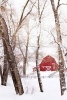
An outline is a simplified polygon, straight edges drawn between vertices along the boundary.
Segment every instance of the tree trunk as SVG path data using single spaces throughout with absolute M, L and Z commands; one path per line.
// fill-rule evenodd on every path
M 22 58 L 24 59 L 23 62 L 23 74 L 25 77 L 26 73 L 26 57 Z
M 41 81 L 40 72 L 38 66 L 38 58 L 39 46 L 39 42 L 40 36 L 39 34 L 37 44 L 36 57 L 36 63 L 37 73 L 38 81 L 41 93 L 42 92 L 43 92 L 42 82 Z
M 51 2 L 52 7 L 54 15 L 56 28 L 57 36 L 58 49 L 59 63 L 59 73 L 60 81 L 61 95 L 63 95 L 65 90 L 66 90 L 65 76 L 64 71 L 64 60 L 62 52 L 62 47 L 61 49 L 62 44 L 62 40 L 61 33 L 60 24 L 59 20 L 58 9 L 55 9 L 55 7 L 54 0 L 50 0 Z
M 7 54 L 6 56 L 7 52 L 5 48 L 4 42 L 3 40 L 4 52 L 4 61 L 3 72 L 2 76 L 1 85 L 2 85 L 6 86 L 7 84 L 8 72 L 9 71 L 7 59 Z
M 20 95 L 24 93 L 23 87 L 21 81 L 20 76 L 18 71 L 17 66 L 15 59 L 14 52 L 13 54 L 12 48 L 9 41 L 8 29 L 5 21 L 0 14 L 0 20 L 2 27 L 2 31 L 1 29 L 2 33 L 1 31 L 2 34 L 2 38 L 4 42 L 5 47 L 4 48 L 6 49 L 7 53 L 7 60 L 9 64 L 9 66 L 11 73 L 14 84 L 15 88 L 15 90 L 17 90 L 16 94 L 17 93 L 21 94 Z
M 43 92 L 42 82 L 41 79 L 40 75 L 40 71 L 38 67 L 38 63 L 39 53 L 40 43 L 39 45 L 40 40 L 41 28 L 41 22 L 40 9 L 40 4 L 39 0 L 38 1 L 38 12 L 39 24 L 39 35 L 37 39 L 37 44 L 36 57 L 36 65 L 37 71 L 37 75 L 39 86 L 41 92 Z
M 26 75 L 26 67 L 28 55 L 28 51 L 29 39 L 29 33 L 30 35 L 29 30 L 27 34 L 27 38 L 26 49 L 24 58 L 23 67 L 23 75 Z M 28 27 L 28 29 L 29 29 L 29 28 Z
M 0 65 L 0 69 L 1 81 L 2 83 L 2 69 Z

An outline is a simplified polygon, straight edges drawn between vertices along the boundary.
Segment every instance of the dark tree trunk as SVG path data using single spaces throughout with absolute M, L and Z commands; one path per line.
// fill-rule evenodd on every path
M 3 48 L 6 49 L 7 53 L 6 56 L 7 54 L 7 60 L 9 64 L 9 67 L 12 77 L 15 88 L 17 94 L 18 92 L 20 95 L 24 93 L 23 87 L 21 81 L 20 76 L 18 71 L 17 66 L 15 59 L 14 52 L 13 54 L 12 48 L 9 41 L 8 29 L 5 21 L 2 17 L 3 16 L 0 16 L 0 20 L 2 27 L 2 33 L 1 31 L 2 35 L 2 38 L 4 42 L 3 42 L 5 47 Z
M 0 71 L 1 81 L 2 83 L 2 69 L 0 65 Z
M 6 86 L 7 84 L 8 72 L 9 71 L 7 59 L 7 54 L 6 56 L 7 52 L 5 48 L 4 42 L 3 40 L 4 52 L 4 61 L 3 72 L 2 76 L 1 85 L 2 85 Z

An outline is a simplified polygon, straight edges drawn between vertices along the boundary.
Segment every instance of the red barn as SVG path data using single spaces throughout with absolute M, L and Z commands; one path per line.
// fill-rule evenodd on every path
M 41 63 L 39 65 L 40 71 L 54 71 L 58 70 L 58 65 L 54 58 L 49 55 L 44 58 L 43 59 Z

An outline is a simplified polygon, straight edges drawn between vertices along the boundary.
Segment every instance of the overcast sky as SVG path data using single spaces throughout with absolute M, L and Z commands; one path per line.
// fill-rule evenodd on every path
M 42 16 L 44 16 L 42 20 L 42 24 L 41 27 L 42 25 L 41 36 L 40 44 L 45 46 L 46 48 L 47 49 L 42 48 L 40 49 L 41 53 L 43 50 L 45 53 L 45 55 L 51 54 L 49 55 L 55 56 L 56 55 L 57 57 L 56 52 L 57 52 L 55 48 L 56 46 L 56 44 L 54 44 L 54 40 L 50 33 L 50 31 L 54 28 L 55 28 L 54 16 L 53 15 L 52 8 L 50 2 L 50 0 L 46 0 L 48 1 L 45 8 L 44 13 L 44 15 Z M 62 5 L 59 9 L 59 13 L 60 17 L 61 27 L 62 33 L 67 34 L 67 22 L 66 24 L 64 20 L 67 20 L 67 7 L 65 4 L 63 7 Z M 19 19 L 24 5 L 27 0 L 9 0 L 10 4 L 11 2 L 12 9 L 13 7 L 16 12 L 15 18 L 17 19 L 18 18 Z M 33 18 L 29 18 L 29 22 L 30 30 L 35 23 L 36 25 L 37 19 L 36 20 L 31 19 Z M 63 43 L 66 47 L 67 46 L 67 42 L 65 41 L 67 41 L 67 37 L 64 37 L 63 35 Z M 30 39 L 30 43 L 34 44 L 36 40 L 36 38 L 31 36 L 33 38 Z M 37 31 L 37 29 L 32 29 L 34 30 L 30 32 L 33 34 L 34 34 L 34 37 L 36 35 Z M 26 34 L 24 30 L 21 31 L 23 32 L 20 32 L 21 38 L 24 34 L 25 37 Z M 63 3 L 67 3 L 67 0 L 60 0 L 62 4 Z M 34 11 L 37 15 L 37 10 L 35 8 L 35 6 L 32 12 L 34 13 Z M 27 8 L 25 13 L 29 10 L 30 6 L 30 4 Z M 56 33 L 55 30 L 53 30 L 53 33 L 56 37 Z M 44 0 L 41 1 L 41 0 L 40 1 L 42 4 L 43 5 Z M 34 49 L 30 49 L 32 53 L 32 51 Z M 34 19 L 37 17 L 35 16 L 34 16 Z M 58 0 L 54 0 L 56 1 Z
M 53 15 L 52 8 L 50 2 L 50 0 L 46 0 L 48 1 L 46 5 L 46 7 L 44 11 L 44 15 L 45 17 L 43 19 L 42 23 L 42 27 L 44 30 L 42 30 L 41 37 L 41 44 L 42 42 L 42 41 L 46 44 L 44 45 L 49 47 L 49 43 L 53 41 L 53 37 L 48 33 L 54 28 L 55 28 L 54 16 Z M 64 5 L 60 7 L 59 10 L 60 19 L 61 25 L 61 29 L 63 33 L 67 33 L 67 24 L 63 21 L 66 20 L 67 20 L 67 6 L 65 5 Z M 24 5 L 27 0 L 8 0 L 11 2 L 12 6 L 15 10 L 17 13 L 18 19 L 20 17 L 22 9 Z M 62 4 L 63 3 L 67 3 L 67 0 L 60 0 Z M 34 23 L 32 19 L 30 21 L 30 25 L 31 27 L 33 23 Z M 66 40 L 67 38 L 63 37 L 64 38 L 63 43 L 66 43 Z M 33 33 L 36 34 L 36 30 L 33 30 Z M 33 13 L 34 12 L 36 12 L 34 7 Z M 56 1 L 58 0 L 55 0 L 55 3 L 58 3 Z M 44 31 L 45 29 L 47 31 Z M 55 35 L 55 30 L 54 33 Z M 50 54 L 49 50 L 48 51 Z M 45 0 L 41 0 L 43 1 Z

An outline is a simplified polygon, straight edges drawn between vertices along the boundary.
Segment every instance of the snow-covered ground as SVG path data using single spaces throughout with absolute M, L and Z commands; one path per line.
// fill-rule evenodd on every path
M 62 97 L 60 94 L 60 89 L 59 80 L 58 73 L 57 73 L 52 77 L 49 78 L 48 76 L 52 73 L 50 72 L 42 72 L 41 75 L 41 77 L 43 85 L 44 92 L 43 93 L 39 92 L 39 88 L 37 78 L 35 73 L 32 77 L 32 74 L 31 77 L 22 78 L 22 82 L 24 89 L 25 93 L 24 94 L 20 96 L 15 94 L 15 91 L 13 85 L 12 78 L 9 76 L 7 84 L 7 86 L 0 86 L 0 100 L 29 100 L 27 99 L 32 100 L 67 100 L 67 89 Z

